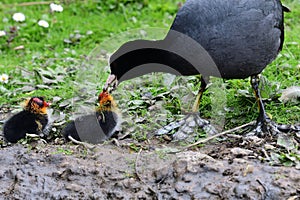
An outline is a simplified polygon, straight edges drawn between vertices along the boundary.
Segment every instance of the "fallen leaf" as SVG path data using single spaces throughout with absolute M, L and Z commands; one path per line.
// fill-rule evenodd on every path
M 27 85 L 25 87 L 24 85 L 21 89 L 22 92 L 27 93 L 25 92 L 30 92 L 35 90 L 35 87 Z
M 289 101 L 293 102 L 297 102 L 295 101 L 299 100 L 300 96 L 300 87 L 298 86 L 294 86 L 287 88 L 284 90 L 283 89 L 282 96 L 278 99 L 281 101 L 285 103 Z
M 285 134 L 280 134 L 277 139 L 277 145 L 281 146 L 282 147 L 283 147 L 289 151 L 295 148 L 294 141 L 293 143 L 293 139 L 292 137 Z
M 54 96 L 52 99 L 52 103 L 55 103 L 61 100 L 62 98 L 58 96 Z
M 46 85 L 40 84 L 39 84 L 35 86 L 40 89 L 50 89 L 52 88 Z
M 69 99 L 65 100 L 59 104 L 60 109 L 61 108 L 65 108 L 70 106 L 71 105 L 71 101 L 72 100 Z

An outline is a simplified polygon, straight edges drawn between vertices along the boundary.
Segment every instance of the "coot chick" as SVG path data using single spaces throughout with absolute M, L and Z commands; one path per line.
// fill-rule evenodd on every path
M 94 113 L 82 116 L 68 123 L 62 132 L 64 137 L 68 140 L 73 140 L 86 142 L 95 144 L 100 143 L 110 138 L 116 131 L 120 124 L 121 118 L 121 114 L 118 108 L 116 103 L 113 98 L 109 93 L 105 92 L 101 92 L 98 98 L 99 105 L 96 109 Z
M 47 111 L 48 106 L 49 108 L 49 103 L 46 102 L 43 97 L 33 97 L 25 101 L 23 111 L 20 112 L 14 115 L 9 119 L 8 119 L 4 125 L 3 130 L 4 137 L 8 142 L 15 143 L 21 139 L 26 137 L 26 134 L 33 134 L 41 136 L 47 135 L 49 131 L 49 121 Z

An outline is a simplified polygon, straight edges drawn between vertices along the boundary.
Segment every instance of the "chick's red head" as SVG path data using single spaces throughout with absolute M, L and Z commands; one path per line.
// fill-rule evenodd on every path
M 43 97 L 34 97 L 33 96 L 32 101 L 40 107 L 48 107 L 51 105 L 49 103 L 45 101 Z
M 43 97 L 34 97 L 30 98 L 31 99 L 25 101 L 25 110 L 27 110 L 34 113 L 41 114 L 47 114 L 47 107 L 51 106 L 50 105 L 49 103 L 45 101 Z
M 104 91 L 99 94 L 98 99 L 99 105 L 101 110 L 110 110 L 115 107 L 116 107 L 116 105 L 113 98 L 108 92 Z

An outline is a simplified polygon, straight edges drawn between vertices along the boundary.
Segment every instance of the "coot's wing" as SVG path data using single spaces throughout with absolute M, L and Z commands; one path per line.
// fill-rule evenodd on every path
M 217 65 L 223 78 L 245 78 L 251 75 L 260 73 L 271 61 L 275 59 L 282 46 L 283 40 L 283 9 L 279 0 L 245 0 L 241 1 L 229 0 L 188 0 L 179 11 L 171 27 L 171 29 L 185 34 L 192 38 L 202 45 L 209 53 L 212 57 Z

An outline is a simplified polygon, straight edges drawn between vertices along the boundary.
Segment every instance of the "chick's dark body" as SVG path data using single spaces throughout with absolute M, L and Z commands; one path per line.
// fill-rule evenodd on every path
M 82 116 L 74 120 L 67 124 L 63 131 L 63 136 L 68 140 L 70 135 L 73 138 L 78 141 L 83 141 L 93 143 L 99 143 L 111 137 L 117 125 L 118 115 L 118 114 L 112 111 L 101 111 L 91 114 Z
M 4 125 L 3 129 L 3 133 L 5 138 L 8 142 L 15 143 L 26 136 L 26 133 L 40 135 L 48 124 L 48 116 L 45 114 L 38 114 L 25 110 L 24 110 L 20 112 L 11 117 Z

